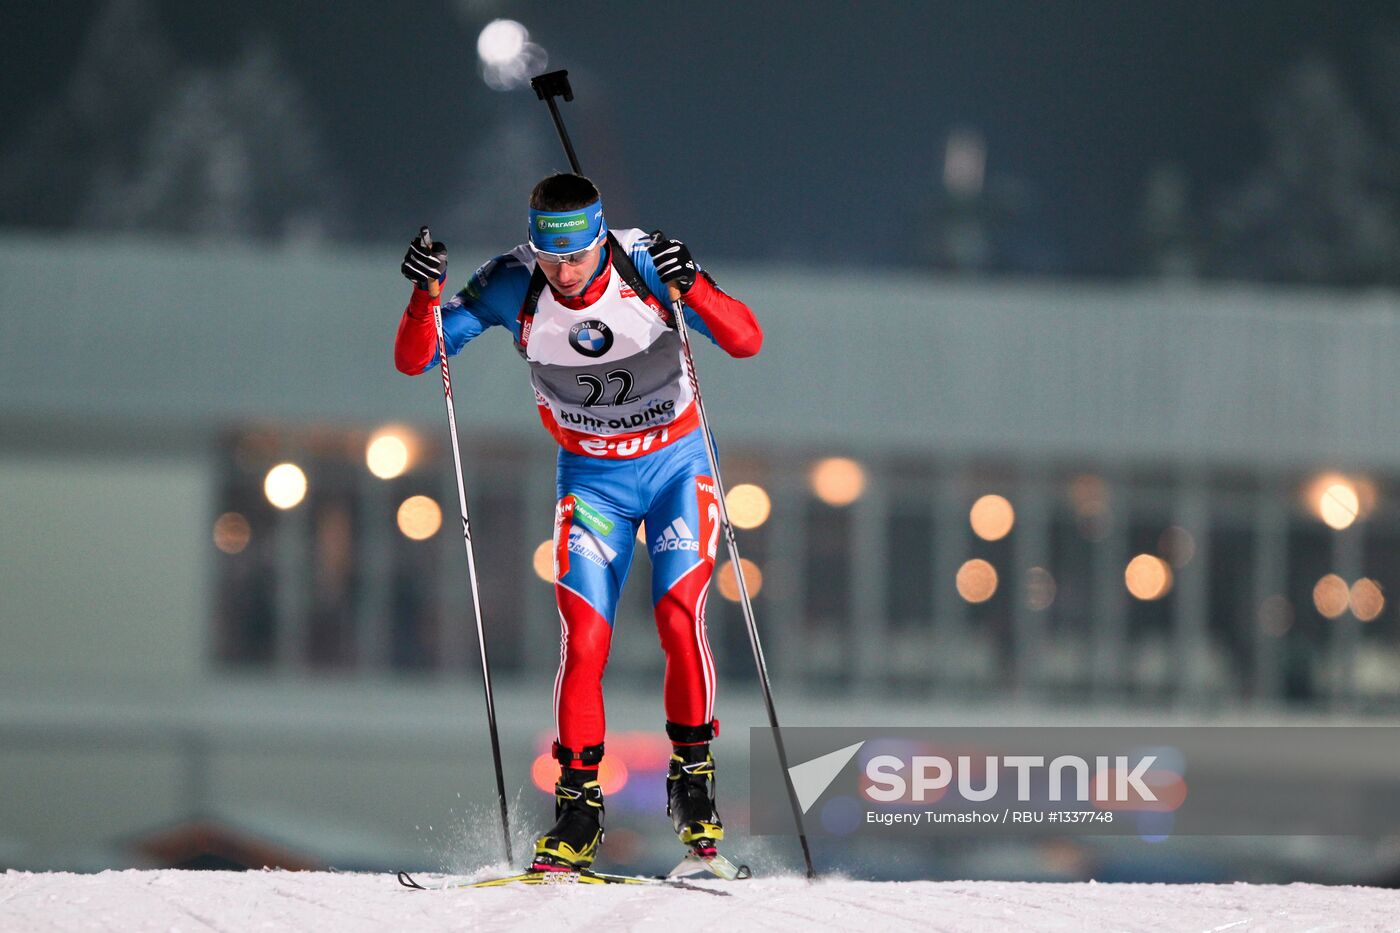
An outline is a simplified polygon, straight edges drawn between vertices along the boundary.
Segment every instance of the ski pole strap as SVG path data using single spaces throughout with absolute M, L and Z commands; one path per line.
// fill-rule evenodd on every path
M 665 726 L 667 734 L 674 745 L 689 745 L 706 743 L 719 736 L 719 719 L 713 719 L 709 722 L 699 725 L 683 725 L 667 720 Z
M 610 230 L 607 235 L 613 265 L 623 282 L 633 290 L 639 298 L 656 312 L 667 326 L 674 329 L 676 325 L 668 304 L 662 301 L 649 289 L 625 250 L 620 245 Z
M 552 746 L 553 755 L 558 762 L 565 767 L 574 767 L 579 765 L 587 767 L 597 767 L 604 755 L 604 744 L 600 743 L 596 745 L 587 746 L 577 751 L 564 746 L 557 739 Z
M 525 358 L 531 328 L 539 299 L 548 282 L 541 268 L 537 264 L 531 276 L 526 295 L 518 315 L 518 335 L 515 340 L 515 346 L 521 356 Z

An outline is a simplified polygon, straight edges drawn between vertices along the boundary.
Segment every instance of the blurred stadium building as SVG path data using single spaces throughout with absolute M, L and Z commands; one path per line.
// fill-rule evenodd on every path
M 732 361 L 706 347 L 697 362 L 716 430 L 784 722 L 1389 722 L 1400 709 L 1400 517 L 1395 484 L 1400 474 L 1400 301 L 1392 294 L 1232 286 L 941 281 L 910 273 L 812 275 L 789 267 L 718 270 L 758 313 L 769 337 L 757 360 Z M 389 250 L 285 251 L 10 234 L 1 239 L 0 559 L 0 865 L 31 868 L 149 864 L 158 838 L 191 865 L 231 850 L 296 852 L 297 863 L 373 868 L 461 859 L 467 830 L 491 840 L 484 717 L 439 380 L 396 374 L 390 344 L 406 291 Z M 454 371 L 490 651 L 499 676 L 508 779 L 525 790 L 521 831 L 548 806 L 533 772 L 549 738 L 558 623 L 539 550 L 552 531 L 553 444 L 537 425 L 526 373 L 502 334 L 489 334 L 463 354 Z M 663 857 L 658 649 L 644 592 L 634 579 L 621 611 L 607 680 L 614 774 L 610 857 L 634 865 Z M 853 847 L 851 864 L 874 870 L 1070 878 L 1107 865 L 1141 877 L 1240 877 L 1243 870 L 1164 848 L 1147 857 L 1118 842 L 1094 850 L 1038 846 L 976 864 L 968 848 L 910 869 Z M 748 643 L 723 571 L 708 616 L 719 667 L 729 816 L 743 825 L 745 727 L 762 723 Z M 1303 847 L 1308 871 L 1373 881 L 1386 860 Z M 458 272 L 486 252 L 454 248 Z M 1273 843 L 1250 850 L 1257 861 L 1284 857 Z M 207 853 L 189 840 L 225 839 Z

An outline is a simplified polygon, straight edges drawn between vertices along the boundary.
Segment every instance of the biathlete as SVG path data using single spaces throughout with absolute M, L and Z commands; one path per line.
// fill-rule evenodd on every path
M 687 325 L 735 357 L 750 357 L 761 349 L 762 331 L 748 306 L 720 290 L 680 241 L 634 229 L 609 231 L 595 184 L 581 175 L 556 174 L 542 180 L 530 194 L 529 241 L 482 265 L 459 293 L 440 305 L 448 354 L 453 354 L 493 325 L 505 327 L 528 365 L 540 418 L 559 445 L 553 545 L 555 592 L 561 626 L 561 661 L 553 692 L 557 734 L 553 751 L 562 768 L 555 790 L 556 823 L 535 842 L 532 869 L 574 870 L 590 866 L 603 839 L 604 800 L 597 774 L 604 753 L 605 719 L 602 684 L 618 602 L 642 522 L 651 554 L 654 616 L 665 656 L 664 704 L 666 733 L 674 746 L 667 775 L 669 815 L 680 841 L 701 857 L 713 855 L 724 830 L 715 803 L 715 762 L 709 746 L 720 725 L 714 717 L 715 669 L 706 634 L 705 606 L 721 531 L 715 485 L 708 466 L 691 378 L 669 304 L 668 285 L 682 292 Z M 395 366 L 412 376 L 429 371 L 439 358 L 432 312 L 446 281 L 446 249 L 442 243 L 425 243 L 421 236 L 410 244 L 401 272 L 415 284 L 395 342 Z

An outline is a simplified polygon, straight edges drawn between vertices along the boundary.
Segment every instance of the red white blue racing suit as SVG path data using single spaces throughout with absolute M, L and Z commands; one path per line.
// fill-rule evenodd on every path
M 493 325 L 508 328 L 529 365 L 541 420 L 559 444 L 554 545 L 556 599 L 561 622 L 561 659 L 554 695 L 560 761 L 574 767 L 597 767 L 606 730 L 601 681 L 611 642 L 615 613 L 641 525 L 653 563 L 652 598 L 656 623 L 666 658 L 664 704 L 669 734 L 696 742 L 714 731 L 715 670 L 705 631 L 705 605 L 721 530 L 715 489 L 698 424 L 694 395 L 663 284 L 652 262 L 645 233 L 636 229 L 613 231 L 616 245 L 605 248 L 598 270 L 581 296 L 567 299 L 545 286 L 528 314 L 535 259 L 527 244 L 484 264 L 457 295 L 442 305 L 444 333 L 450 355 Z M 703 270 L 684 298 L 688 325 L 737 358 L 757 354 L 763 335 L 749 307 L 724 293 Z M 428 371 L 438 360 L 430 297 L 416 289 L 401 321 L 395 348 L 396 367 L 409 375 Z M 620 246 L 650 295 L 639 295 L 620 273 L 611 251 Z

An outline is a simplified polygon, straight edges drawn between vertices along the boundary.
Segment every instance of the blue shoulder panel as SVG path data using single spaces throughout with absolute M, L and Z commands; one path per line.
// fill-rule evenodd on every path
M 514 337 L 518 331 L 518 313 L 528 289 L 530 270 L 513 255 L 503 254 L 483 264 L 456 295 L 442 305 L 444 335 L 450 355 L 455 355 L 470 341 L 494 325 L 505 327 Z M 437 364 L 436 353 L 428 368 Z

